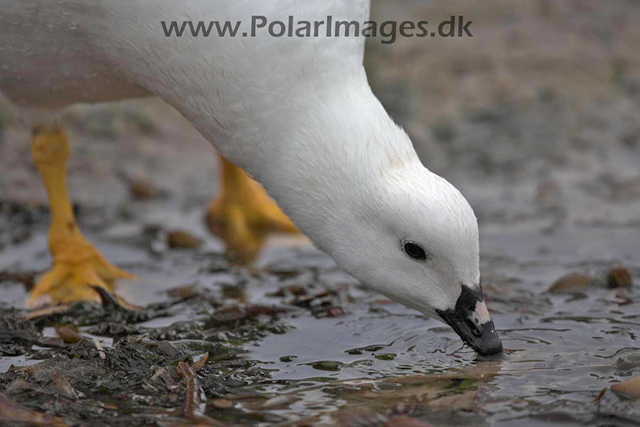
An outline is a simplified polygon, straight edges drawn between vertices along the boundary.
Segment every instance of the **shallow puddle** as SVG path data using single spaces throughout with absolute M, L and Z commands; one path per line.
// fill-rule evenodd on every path
M 140 277 L 140 282 L 121 285 L 118 294 L 139 305 L 168 304 L 175 299 L 175 289 L 191 284 L 217 302 L 213 305 L 177 303 L 158 315 L 132 323 L 136 333 L 147 333 L 193 349 L 194 362 L 213 341 L 236 348 L 229 360 L 246 361 L 224 375 L 245 375 L 222 393 L 232 409 L 219 409 L 212 401 L 220 396 L 205 388 L 209 403 L 206 415 L 226 422 L 287 423 L 306 421 L 316 424 L 379 425 L 417 418 L 438 425 L 509 425 L 526 419 L 528 425 L 633 425 L 640 417 L 640 405 L 607 392 L 595 401 L 602 389 L 636 375 L 640 366 L 640 306 L 636 287 L 626 291 L 607 289 L 604 280 L 610 266 L 624 265 L 638 282 L 640 255 L 637 251 L 638 229 L 591 229 L 545 233 L 527 231 L 487 232 L 482 236 L 482 274 L 486 296 L 507 353 L 501 357 L 482 359 L 463 344 L 450 328 L 371 292 L 337 269 L 327 256 L 299 241 L 296 247 L 275 244 L 265 255 L 257 272 L 216 267 L 220 257 L 202 252 L 176 251 L 153 257 L 136 245 L 105 241 L 98 236 L 90 236 L 109 257 Z M 47 256 L 37 257 L 44 239 L 37 233 L 18 247 L 19 259 L 37 260 L 23 264 L 14 256 L 3 257 L 2 270 L 39 270 L 48 264 Z M 597 280 L 590 288 L 569 293 L 547 292 L 555 279 L 572 272 L 586 273 Z M 240 299 L 250 305 L 286 309 L 276 315 L 267 311 L 254 315 L 257 322 L 235 329 L 243 317 L 218 307 L 234 307 Z M 2 370 L 37 363 L 44 353 L 59 351 L 40 342 L 25 354 L 2 358 Z M 3 281 L 2 300 L 12 306 L 25 295 L 22 285 Z M 100 337 L 94 325 L 80 326 L 80 333 L 91 339 L 99 338 L 107 354 L 119 338 Z M 51 339 L 57 337 L 55 330 L 47 326 L 42 335 Z M 155 411 L 146 411 L 144 417 L 159 419 Z M 175 404 L 180 418 L 180 397 Z

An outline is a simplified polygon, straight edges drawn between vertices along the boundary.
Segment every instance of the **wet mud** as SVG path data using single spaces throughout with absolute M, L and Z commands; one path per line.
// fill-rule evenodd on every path
M 0 416 L 5 422 L 81 425 L 91 421 L 106 425 L 262 424 L 417 425 L 507 425 L 523 418 L 534 424 L 634 425 L 640 414 L 639 401 L 608 389 L 636 375 L 640 366 L 637 336 L 640 329 L 640 308 L 636 288 L 640 271 L 633 236 L 627 231 L 596 230 L 578 234 L 566 232 L 484 236 L 483 281 L 487 300 L 506 348 L 505 356 L 485 359 L 477 356 L 446 326 L 374 294 L 336 268 L 327 256 L 301 242 L 297 247 L 273 242 L 260 266 L 251 271 L 227 265 L 221 254 L 199 250 L 169 250 L 159 257 L 140 245 L 109 242 L 90 236 L 112 258 L 126 247 L 138 254 L 139 261 L 122 265 L 143 279 L 119 286 L 117 293 L 137 306 L 121 305 L 116 297 L 104 293 L 102 304 L 88 303 L 29 311 L 2 304 L 0 346 L 2 357 Z M 32 275 L 10 268 L 3 273 L 2 296 L 17 301 L 25 297 Z M 36 249 L 41 239 L 33 238 L 23 243 L 25 252 Z M 164 283 L 154 283 L 153 276 L 166 278 Z M 616 265 L 616 253 L 626 266 Z

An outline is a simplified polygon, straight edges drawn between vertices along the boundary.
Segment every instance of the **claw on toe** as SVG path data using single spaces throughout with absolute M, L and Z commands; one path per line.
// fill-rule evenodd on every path
M 59 260 L 55 258 L 53 268 L 41 276 L 32 290 L 27 302 L 27 307 L 35 307 L 47 303 L 67 303 L 79 301 L 101 302 L 101 296 L 93 287 L 99 287 L 113 293 L 115 287 L 115 281 L 119 279 L 136 279 L 134 276 L 107 262 L 99 251 L 86 242 L 76 246 L 70 244 L 69 248 L 73 248 L 74 253 L 73 260 L 66 257 Z
M 76 301 L 100 301 L 100 296 L 91 286 L 101 287 L 109 291 L 113 291 L 116 279 L 134 279 L 134 277 L 108 262 L 100 252 L 83 237 L 75 221 L 66 183 L 66 168 L 68 152 L 68 143 L 66 135 L 58 124 L 35 129 L 32 140 L 32 157 L 42 177 L 47 194 L 51 213 L 51 221 L 48 237 L 50 251 L 53 257 L 53 267 L 40 277 L 27 300 L 27 306 L 32 307 L 48 302 L 57 303 L 66 303 Z

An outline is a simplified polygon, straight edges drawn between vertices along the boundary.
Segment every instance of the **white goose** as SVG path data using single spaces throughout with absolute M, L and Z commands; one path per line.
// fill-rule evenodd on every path
M 263 27 L 254 37 L 220 37 L 166 36 L 160 21 L 240 21 L 247 33 L 253 16 L 263 16 L 269 21 L 323 21 L 327 19 L 366 22 L 369 11 L 369 0 L 340 0 L 321 2 L 310 0 L 189 0 L 177 2 L 170 0 L 139 1 L 61 0 L 53 2 L 0 0 L 0 89 L 18 104 L 58 107 L 77 102 L 99 102 L 154 94 L 180 111 L 224 156 L 258 180 L 297 226 L 351 275 L 388 297 L 450 324 L 466 343 L 482 355 L 502 352 L 502 346 L 483 300 L 479 271 L 479 241 L 477 221 L 471 207 L 455 187 L 422 166 L 406 133 L 393 122 L 370 89 L 363 66 L 364 37 L 326 37 L 321 30 L 319 37 L 271 37 Z

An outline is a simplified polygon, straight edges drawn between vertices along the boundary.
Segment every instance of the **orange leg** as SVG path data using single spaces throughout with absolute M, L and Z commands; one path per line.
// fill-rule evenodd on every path
M 264 244 L 269 233 L 278 232 L 297 233 L 297 229 L 290 220 L 267 194 L 262 186 L 248 176 L 244 171 L 219 155 L 221 163 L 221 191 L 217 198 L 211 202 L 207 212 L 207 223 L 211 231 L 225 242 L 230 259 L 241 264 L 246 264 L 254 260 Z
M 27 306 L 35 306 L 44 302 L 45 294 L 54 303 L 65 303 L 75 301 L 100 301 L 99 294 L 89 286 L 99 286 L 113 292 L 115 279 L 133 279 L 134 277 L 109 263 L 99 251 L 84 238 L 76 223 L 68 193 L 66 178 L 67 160 L 69 148 L 65 132 L 57 125 L 34 130 L 32 141 L 32 157 L 42 177 L 47 192 L 51 215 L 51 222 L 48 235 L 49 248 L 53 258 L 53 267 L 39 278 L 27 301 Z

